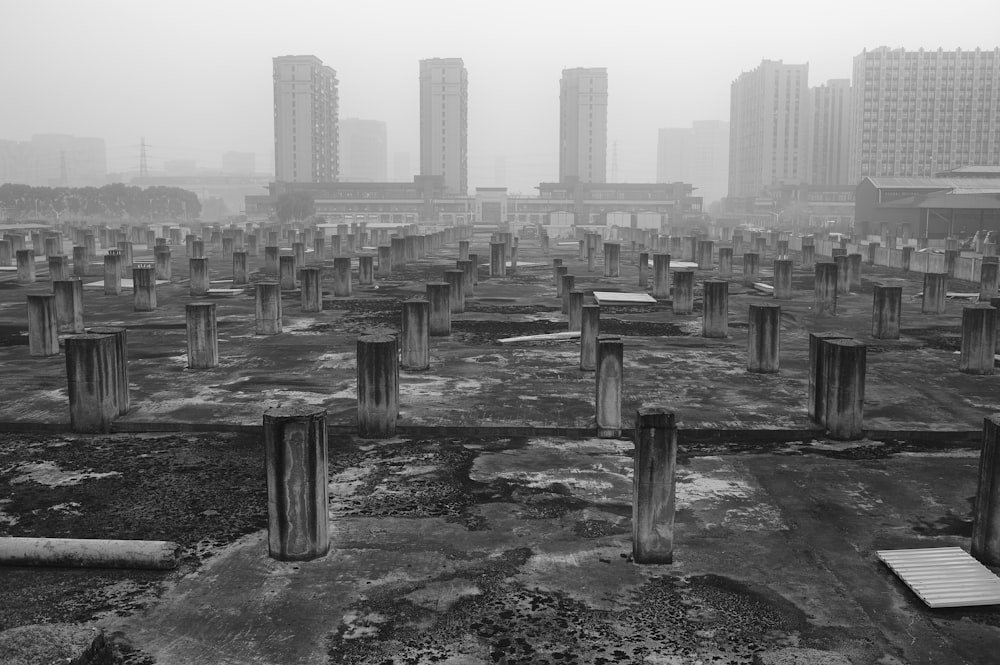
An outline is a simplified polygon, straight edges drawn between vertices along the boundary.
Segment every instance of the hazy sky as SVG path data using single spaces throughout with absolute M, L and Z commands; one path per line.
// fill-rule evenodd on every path
M 506 159 L 506 186 L 523 192 L 558 177 L 558 83 L 563 67 L 607 67 L 609 74 L 609 179 L 612 143 L 617 141 L 618 181 L 654 181 L 657 128 L 687 126 L 694 120 L 728 120 L 730 82 L 765 58 L 809 65 L 810 85 L 851 76 L 852 58 L 867 47 L 992 49 L 1000 45 L 1000 1 L 842 0 L 837 2 L 616 0 L 499 0 L 495 2 L 435 0 L 220 1 L 0 0 L 0 139 L 25 140 L 38 133 L 65 133 L 106 139 L 110 171 L 137 169 L 140 137 L 147 139 L 150 169 L 160 169 L 164 159 L 194 159 L 200 166 L 219 167 L 222 151 L 256 152 L 258 169 L 272 171 L 272 56 L 312 53 L 336 70 L 340 84 L 340 116 L 384 120 L 388 125 L 390 178 L 393 152 L 408 151 L 413 169 L 419 166 L 418 59 L 461 56 L 469 73 L 469 186 L 493 186 L 496 159 Z

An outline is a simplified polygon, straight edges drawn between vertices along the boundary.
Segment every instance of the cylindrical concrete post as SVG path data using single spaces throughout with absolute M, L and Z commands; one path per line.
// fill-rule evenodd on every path
M 58 322 L 56 313 L 55 294 L 27 295 L 27 315 L 29 346 L 29 356 L 46 357 L 59 354 Z
M 581 330 L 582 322 L 582 311 L 585 295 L 584 291 L 573 290 L 569 292 L 568 307 L 568 331 L 577 331 Z
M 450 287 L 447 282 L 428 282 L 426 286 L 426 298 L 429 304 L 429 335 L 434 336 L 450 336 L 451 328 Z
M 381 245 L 377 247 L 378 257 L 378 277 L 389 277 L 392 273 L 392 250 L 391 246 L 385 245 Z
M 755 373 L 778 373 L 780 364 L 780 332 L 781 310 L 779 305 L 772 303 L 750 304 L 748 319 L 748 338 L 747 371 Z
M 294 265 L 296 271 L 300 270 L 305 264 L 305 244 L 301 242 L 294 242 L 292 245 L 292 255 L 294 259 Z
M 948 277 L 947 273 L 925 273 L 923 283 L 922 313 L 943 314 L 946 310 L 946 301 Z
M 470 299 L 474 294 L 474 264 L 469 260 L 458 260 L 455 267 L 463 272 L 463 294 L 466 300 Z
M 575 276 L 567 274 L 562 277 L 561 296 L 561 312 L 568 316 L 569 312 L 569 299 L 570 293 L 575 287 Z
M 270 558 L 283 561 L 308 561 L 324 556 L 329 551 L 328 516 L 327 424 L 326 411 L 310 406 L 283 406 L 269 408 L 263 416 L 263 422 L 268 501 L 268 548 Z
M 661 408 L 641 408 L 636 412 L 635 431 L 635 457 L 633 475 L 633 558 L 637 564 L 672 564 L 675 503 L 675 478 L 677 443 L 677 432 L 674 415 Z
M 847 254 L 848 268 L 848 279 L 849 289 L 859 290 L 861 286 L 862 266 L 862 255 L 857 252 L 852 254 Z
M 596 390 L 596 426 L 598 438 L 616 438 L 620 436 L 622 427 L 621 404 L 623 389 L 623 344 L 620 337 L 603 335 L 598 338 L 597 347 Z
M 823 362 L 824 356 L 820 349 L 827 340 L 842 339 L 850 339 L 846 334 L 832 332 L 815 332 L 809 334 L 808 357 L 809 370 L 808 374 L 807 411 L 809 418 L 818 423 L 822 423 L 825 417 L 825 379 Z
M 825 426 L 831 438 L 842 440 L 855 440 L 863 437 L 863 411 L 865 387 L 866 357 L 866 345 L 853 339 L 832 339 L 823 341 L 820 347 L 820 352 L 823 356 L 823 369 L 825 386 L 824 411 L 824 419 L 821 424 Z
M 295 264 L 295 256 L 279 256 L 279 281 L 283 290 L 295 290 L 298 284 L 297 277 L 297 270 Z
M 399 396 L 397 342 L 395 337 L 390 335 L 371 335 L 357 338 L 357 357 L 358 435 L 363 438 L 382 438 L 394 436 L 396 430 L 396 423 L 399 412 Z
M 718 251 L 719 253 L 719 274 L 723 276 L 728 276 L 732 274 L 732 269 L 733 255 L 734 251 L 732 247 L 720 247 Z
M 553 283 L 558 289 L 560 285 L 560 275 L 568 273 L 568 269 L 562 273 L 559 272 L 559 268 L 563 266 L 563 260 L 560 258 L 552 258 L 553 274 Z
M 69 280 L 60 280 L 52 282 L 58 328 L 59 332 L 84 333 L 83 290 L 83 283 L 79 278 Z
M 802 246 L 802 268 L 806 270 L 812 270 L 815 264 L 815 246 L 811 244 Z
M 560 265 L 555 267 L 556 298 L 562 298 L 563 294 L 563 277 L 569 274 L 569 266 Z
M 606 242 L 604 245 L 604 277 L 620 277 L 620 243 L 612 243 Z
M 694 278 L 695 274 L 693 270 L 681 270 L 672 272 L 673 290 L 672 309 L 674 314 L 691 314 L 693 311 L 694 295 Z
M 419 259 L 417 244 L 417 237 L 414 235 L 408 235 L 403 238 L 404 243 L 404 253 L 406 261 L 415 261 Z
M 971 543 L 971 554 L 985 565 L 1000 566 L 1000 414 L 995 413 L 984 419 L 983 435 L 979 461 L 977 491 L 973 511 L 973 525 Z
M 789 242 L 787 239 L 777 240 L 776 247 L 776 252 L 778 257 L 784 258 L 788 256 L 788 250 Z
M 638 256 L 638 288 L 645 290 L 649 287 L 649 274 L 650 270 L 649 261 L 650 256 L 648 252 L 640 252 Z
M 15 251 L 12 240 L 4 238 L 6 239 L 0 239 L 0 266 L 6 267 L 12 265 L 14 259 Z
M 257 234 L 250 234 L 246 236 L 247 243 L 246 250 L 249 256 L 255 257 L 259 257 L 259 240 Z
M 171 252 L 169 247 L 165 245 L 157 245 L 154 250 L 155 276 L 157 280 L 171 280 L 172 276 L 172 271 Z
M 321 262 L 326 259 L 326 245 L 324 237 L 320 236 L 313 239 L 314 261 Z
M 112 253 L 107 254 L 104 258 L 104 270 L 103 291 L 105 295 L 120 295 L 122 292 L 122 284 L 121 269 L 122 257 L 115 249 Z
M 446 270 L 444 273 L 445 281 L 449 286 L 449 308 L 452 313 L 463 313 L 465 300 L 464 287 L 465 275 L 463 271 L 457 270 Z
M 71 430 L 75 432 L 105 433 L 110 431 L 112 421 L 118 414 L 116 386 L 120 372 L 114 337 L 106 335 L 80 334 L 65 337 L 67 380 Z
M 706 280 L 703 285 L 704 290 L 703 307 L 703 337 L 710 338 L 724 338 L 728 336 L 728 281 L 720 280 Z
M 233 266 L 233 286 L 243 286 L 249 283 L 247 252 L 243 251 L 234 251 L 232 256 Z
M 697 256 L 696 257 L 697 266 L 699 270 L 708 270 L 712 268 L 713 262 L 714 242 L 710 240 L 698 240 L 696 247 Z
M 428 301 L 423 299 L 415 299 L 402 302 L 401 338 L 401 368 L 408 370 L 427 370 L 430 365 L 429 338 L 430 312 L 430 305 Z
M 265 274 L 276 278 L 279 274 L 280 247 L 276 246 L 265 246 L 264 251 L 264 255 L 265 259 L 264 264 L 264 272 Z
M 504 243 L 490 242 L 490 278 L 501 278 L 506 276 L 506 255 Z
M 889 287 L 877 284 L 874 287 L 872 322 L 872 337 L 876 339 L 895 340 L 900 339 L 900 330 L 902 287 Z
M 190 295 L 196 297 L 206 296 L 210 288 L 209 258 L 189 258 L 189 277 Z
M 834 262 L 837 267 L 837 282 L 836 287 L 838 295 L 847 295 L 850 291 L 850 272 L 849 257 L 845 255 L 833 257 Z
M 132 269 L 134 311 L 139 312 L 148 312 L 155 311 L 157 307 L 157 297 L 155 273 L 155 267 L 136 267 Z
M 671 254 L 655 253 L 653 256 L 653 292 L 652 294 L 654 298 L 663 299 L 670 297 L 670 284 L 671 280 L 670 269 Z
M 35 259 L 33 251 L 29 249 L 16 249 L 17 279 L 18 284 L 29 284 L 34 283 L 36 279 L 35 266 Z
M 901 249 L 902 255 L 902 269 L 908 272 L 911 268 L 912 257 L 914 252 L 914 248 L 910 246 L 905 246 Z
M 301 312 L 319 312 L 323 310 L 322 269 L 320 266 L 305 266 L 300 270 L 301 278 Z
M 223 258 L 226 258 L 232 255 L 235 250 L 235 239 L 230 236 L 223 236 L 221 239 L 221 247 Z
M 336 297 L 350 297 L 352 294 L 352 260 L 350 257 L 342 256 L 333 258 L 334 268 L 334 276 L 333 295 Z
M 393 271 L 404 268 L 407 259 L 407 246 L 406 237 L 394 237 L 390 239 L 391 255 L 391 268 Z
M 189 303 L 185 305 L 188 359 L 188 368 L 195 369 L 205 369 L 217 367 L 219 364 L 216 303 Z
M 581 308 L 580 369 L 584 371 L 596 371 L 597 357 L 597 341 L 599 336 L 600 320 L 600 305 L 585 305 Z
M 87 276 L 89 272 L 89 257 L 85 246 L 73 246 L 73 274 L 80 277 Z
M 755 282 L 759 280 L 759 264 L 760 254 L 756 252 L 746 252 L 743 256 L 743 284 L 747 286 L 752 286 Z
M 374 270 L 373 266 L 374 262 L 374 257 L 369 254 L 362 254 L 358 256 L 359 268 L 359 285 L 368 286 L 374 284 Z
M 122 416 L 127 414 L 130 407 L 127 329 L 123 327 L 111 326 L 89 327 L 86 332 L 89 334 L 110 336 L 114 339 L 115 351 L 118 358 L 117 366 L 118 372 L 115 383 L 116 402 L 118 415 Z
M 459 240 L 458 244 L 459 252 L 459 260 L 468 260 L 470 244 L 470 240 Z
M 957 249 L 946 249 L 944 254 L 945 266 L 945 273 L 950 277 L 954 277 L 957 260 L 960 256 L 960 251 Z
M 994 357 L 997 340 L 997 310 L 988 303 L 977 303 L 963 308 L 961 334 L 960 371 L 967 374 L 986 375 L 994 375 Z
M 329 244 L 330 245 L 329 250 L 330 255 L 335 258 L 342 255 L 344 247 L 346 249 L 346 240 L 343 240 L 341 235 L 333 235 L 328 238 Z
M 979 300 L 988 302 L 992 297 L 996 297 L 998 292 L 998 276 L 1000 276 L 1000 264 L 983 262 L 980 267 L 980 277 Z
M 282 332 L 282 318 L 281 285 L 276 282 L 257 282 L 256 286 L 255 299 L 255 332 L 259 335 L 274 335 Z
M 479 282 L 479 258 L 478 254 L 470 253 L 469 255 L 469 259 L 472 264 L 473 284 L 475 286 L 477 286 Z
M 773 264 L 774 283 L 773 298 L 779 300 L 788 300 L 792 299 L 793 293 L 792 286 L 793 264 L 791 259 L 774 259 Z
M 837 305 L 838 264 L 829 262 L 815 263 L 814 272 L 814 312 L 819 315 L 836 315 Z

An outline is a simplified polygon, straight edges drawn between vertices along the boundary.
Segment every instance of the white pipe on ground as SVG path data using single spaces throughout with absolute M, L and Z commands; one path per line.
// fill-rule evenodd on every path
M 177 567 L 180 545 L 174 542 L 163 541 L 89 539 L 11 537 L 0 537 L 0 565 L 15 566 L 38 566 L 172 569 Z

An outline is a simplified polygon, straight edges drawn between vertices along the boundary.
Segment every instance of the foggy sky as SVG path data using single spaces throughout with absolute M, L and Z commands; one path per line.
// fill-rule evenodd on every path
M 272 56 L 311 53 L 336 70 L 340 84 L 340 116 L 382 120 L 388 123 L 390 178 L 394 152 L 408 150 L 412 167 L 419 166 L 418 59 L 461 56 L 469 73 L 469 186 L 493 186 L 496 158 L 506 158 L 507 187 L 529 193 L 537 182 L 558 179 L 558 102 L 560 70 L 571 67 L 607 67 L 609 75 L 608 179 L 613 143 L 617 141 L 618 181 L 654 181 L 658 127 L 688 127 L 693 120 L 728 120 L 730 82 L 765 58 L 809 65 L 809 85 L 851 76 L 852 58 L 867 47 L 992 49 L 1000 44 L 1000 1 L 978 0 L 946 4 L 923 0 L 820 3 L 766 0 L 725 2 L 520 0 L 490 2 L 437 0 L 218 1 L 0 0 L 0 139 L 27 141 L 32 134 L 61 133 L 106 139 L 109 171 L 137 169 L 140 137 L 146 138 L 151 170 L 160 169 L 164 159 L 196 159 L 200 166 L 218 167 L 223 151 L 256 152 L 258 170 L 273 171 Z

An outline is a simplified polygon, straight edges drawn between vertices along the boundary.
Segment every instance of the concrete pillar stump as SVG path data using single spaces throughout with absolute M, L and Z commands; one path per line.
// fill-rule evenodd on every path
M 761 254 L 757 252 L 748 252 L 743 254 L 743 284 L 746 286 L 752 286 L 755 282 L 759 281 L 759 262 Z
M 722 276 L 730 276 L 732 273 L 732 265 L 734 252 L 732 247 L 719 247 L 719 274 Z
M 672 272 L 673 290 L 672 309 L 674 314 L 691 314 L 693 310 L 694 296 L 694 271 L 690 270 L 680 270 Z
M 29 344 L 29 355 L 35 357 L 47 357 L 59 354 L 58 322 L 56 313 L 55 294 L 27 295 L 27 317 Z
M 84 334 L 83 289 L 83 282 L 79 279 L 71 279 L 69 280 L 60 280 L 52 282 L 58 329 L 58 332 Z
M 618 243 L 604 243 L 604 277 L 620 277 L 620 251 L 621 245 Z
M 248 258 L 247 252 L 243 251 L 234 251 L 232 256 L 233 268 L 233 286 L 244 286 L 249 283 Z
M 301 276 L 301 312 L 319 312 L 323 310 L 322 268 L 318 266 L 307 266 L 302 268 L 300 272 Z
M 670 297 L 670 268 L 671 254 L 666 254 L 658 253 L 653 255 L 653 297 L 665 299 Z
M 923 283 L 922 313 L 941 314 L 945 313 L 946 309 L 946 300 L 948 281 L 948 275 L 945 273 L 925 273 Z
M 450 286 L 448 282 L 428 282 L 426 286 L 426 298 L 429 304 L 429 335 L 434 336 L 450 336 L 451 329 Z
M 600 305 L 584 305 L 581 309 L 580 366 L 581 371 L 595 371 L 597 364 L 597 343 L 599 335 L 600 319 Z
M 850 339 L 848 335 L 835 332 L 815 332 L 809 334 L 808 359 L 809 366 L 807 400 L 807 414 L 814 422 L 822 423 L 825 416 L 825 378 L 823 362 L 823 356 L 821 349 L 822 344 L 829 340 Z
M 278 277 L 279 273 L 279 268 L 280 248 L 277 246 L 265 246 L 264 251 L 264 274 L 274 277 Z
M 187 341 L 188 369 L 207 369 L 217 367 L 219 363 L 216 303 L 189 303 L 185 305 Z
M 633 560 L 640 564 L 670 564 L 673 560 L 673 542 L 675 503 L 675 478 L 677 443 L 677 433 L 674 414 L 659 408 L 641 408 L 636 412 L 635 431 L 635 455 L 633 479 Z
M 504 243 L 490 242 L 490 272 L 489 274 L 491 278 L 502 278 L 506 276 L 506 252 Z
M 781 310 L 779 305 L 772 303 L 761 303 L 749 305 L 748 324 L 748 338 L 747 371 L 754 373 L 778 373 L 780 364 L 780 332 Z
M 834 339 L 824 341 L 820 346 L 820 352 L 823 357 L 823 379 L 825 383 L 825 391 L 823 407 L 824 417 L 822 423 L 827 430 L 830 437 L 839 440 L 856 440 L 863 437 L 863 413 L 866 365 L 866 345 L 853 339 Z
M 900 339 L 900 329 L 902 294 L 902 287 L 889 287 L 875 284 L 874 288 L 872 322 L 872 337 L 876 339 L 895 340 Z
M 202 297 L 207 295 L 210 288 L 209 258 L 189 258 L 189 292 L 192 297 Z
M 839 270 L 837 263 L 821 262 L 814 265 L 814 312 L 818 315 L 836 315 L 837 307 L 838 279 Z
M 621 404 L 623 389 L 623 344 L 620 337 L 612 336 L 599 336 L 597 344 L 596 385 L 596 425 L 598 438 L 616 438 L 620 436 L 622 427 Z
M 568 307 L 568 331 L 577 331 L 581 330 L 582 322 L 582 311 L 585 295 L 584 291 L 573 290 L 569 292 Z
M 291 291 L 297 288 L 297 273 L 294 256 L 279 256 L 279 280 L 282 290 L 286 290 Z
M 703 311 L 703 337 L 710 338 L 724 338 L 728 336 L 728 281 L 718 280 L 706 280 L 704 284 Z
M 792 280 L 793 274 L 793 263 L 791 259 L 774 259 L 773 264 L 774 284 L 773 297 L 777 300 L 791 300 L 793 296 Z
M 445 281 L 449 287 L 449 308 L 451 313 L 464 313 L 465 296 L 464 289 L 465 275 L 464 271 L 458 270 L 446 270 L 444 273 Z
M 428 301 L 423 299 L 415 299 L 402 302 L 401 339 L 401 368 L 408 370 L 427 370 L 430 365 L 429 341 L 430 305 Z
M 70 415 L 70 427 L 72 432 L 95 433 L 106 433 L 110 431 L 112 422 L 118 415 L 116 395 L 116 384 L 120 372 L 114 337 L 106 335 L 78 334 L 65 337 L 67 381 Z
M 20 249 L 16 251 L 17 283 L 22 284 L 30 284 L 36 282 L 35 259 L 33 251 L 29 249 Z
M 977 491 L 973 511 L 973 528 L 971 542 L 971 554 L 983 564 L 991 566 L 1000 566 L 1000 413 L 984 418 L 981 453 L 979 460 Z
M 374 270 L 373 266 L 374 262 L 374 257 L 369 254 L 364 254 L 358 256 L 359 268 L 359 285 L 364 286 L 369 286 L 374 284 Z
M 281 285 L 276 282 L 257 282 L 255 293 L 255 334 L 260 335 L 274 335 L 282 332 L 282 318 Z
M 988 302 L 992 297 L 996 297 L 998 292 L 998 275 L 1000 275 L 1000 264 L 996 263 L 989 263 L 984 261 L 980 266 L 981 272 L 980 277 L 979 300 Z
M 959 368 L 962 373 L 978 375 L 994 375 L 994 357 L 997 340 L 997 310 L 988 303 L 977 303 L 963 308 L 962 317 L 960 363 Z
M 395 435 L 399 408 L 399 392 L 396 338 L 390 335 L 371 335 L 357 338 L 357 355 L 358 435 L 363 438 L 387 438 Z

